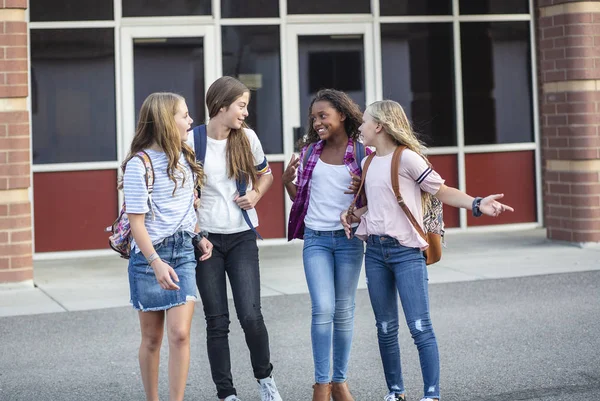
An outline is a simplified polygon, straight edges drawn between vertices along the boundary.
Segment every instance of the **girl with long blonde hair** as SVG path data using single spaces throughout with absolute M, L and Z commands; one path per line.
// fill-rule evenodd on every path
M 171 93 L 153 93 L 147 97 L 141 108 L 135 135 L 128 155 L 123 163 L 124 173 L 120 186 L 124 192 L 126 210 L 133 238 L 128 269 L 132 305 L 138 312 L 141 330 L 141 343 L 139 351 L 139 360 L 142 379 L 147 401 L 158 401 L 158 375 L 161 344 L 166 320 L 169 348 L 169 401 L 183 401 L 190 360 L 190 327 L 196 297 L 195 278 L 195 259 L 192 239 L 199 230 L 194 209 L 194 193 L 196 186 L 202 184 L 203 174 L 202 168 L 196 163 L 192 149 L 185 144 L 192 121 L 184 97 Z M 149 173 L 145 162 L 150 163 L 154 178 L 152 195 L 150 195 L 147 180 Z M 205 252 L 204 258 L 210 257 L 210 243 L 203 239 L 201 247 Z
M 424 386 L 424 394 L 421 401 L 434 401 L 440 398 L 439 377 L 440 367 L 437 340 L 430 320 L 427 267 L 423 252 L 428 246 L 399 205 L 392 189 L 391 175 L 392 159 L 398 147 L 403 147 L 397 174 L 401 194 L 405 204 L 422 228 L 424 201 L 432 194 L 447 205 L 471 210 L 476 217 L 483 215 L 496 216 L 505 211 L 514 211 L 511 207 L 498 202 L 502 194 L 474 198 L 456 189 L 444 185 L 444 181 L 426 159 L 424 145 L 418 140 L 402 107 L 397 102 L 385 100 L 373 103 L 365 110 L 360 128 L 366 146 L 376 147 L 376 152 L 364 162 L 369 164 L 364 182 L 367 205 L 351 213 L 343 212 L 341 217 L 347 236 L 351 236 L 351 223 L 360 223 L 355 235 L 366 242 L 365 268 L 370 298 L 375 317 L 380 351 L 388 390 L 385 401 L 404 400 L 406 395 L 402 376 L 398 337 L 398 310 L 397 299 L 399 294 L 407 324 L 418 350 Z

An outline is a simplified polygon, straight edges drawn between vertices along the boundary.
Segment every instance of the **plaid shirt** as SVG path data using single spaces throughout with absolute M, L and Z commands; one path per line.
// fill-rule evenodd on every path
M 308 208 L 310 196 L 310 182 L 313 172 L 324 146 L 324 141 L 322 140 L 314 144 L 313 150 L 308 159 L 305 166 L 303 165 L 306 152 L 310 145 L 304 146 L 300 153 L 300 163 L 297 173 L 297 192 L 290 213 L 288 225 L 288 241 L 296 238 L 303 239 L 304 229 L 304 221 Z M 347 147 L 344 158 L 344 164 L 353 174 L 361 176 L 361 167 L 354 157 L 354 144 L 353 139 L 349 138 Z M 370 149 L 365 148 L 365 156 L 371 153 Z M 360 199 L 357 202 L 357 208 L 362 207 Z

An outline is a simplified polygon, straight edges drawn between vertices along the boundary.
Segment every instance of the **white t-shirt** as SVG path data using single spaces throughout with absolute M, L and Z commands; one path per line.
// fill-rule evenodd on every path
M 325 163 L 319 159 L 313 171 L 310 183 L 310 196 L 307 213 L 304 220 L 305 226 L 312 230 L 323 231 L 331 231 L 343 229 L 341 222 L 339 217 L 343 210 L 347 210 L 353 199 L 353 194 L 344 194 L 348 189 L 351 179 L 348 168 L 345 164 L 339 165 L 333 165 Z
M 185 174 L 185 181 L 182 186 L 182 177 L 179 171 L 175 169 L 174 174 L 177 179 L 177 188 L 173 196 L 174 184 L 167 174 L 168 160 L 164 152 L 146 149 L 147 153 L 151 160 L 154 172 L 154 186 L 150 205 L 145 176 L 146 171 L 144 164 L 137 156 L 127 162 L 123 180 L 123 187 L 126 209 L 126 213 L 145 214 L 145 225 L 153 245 L 179 231 L 186 231 L 193 235 L 197 219 L 194 210 L 194 178 L 189 165 L 181 153 L 179 163 L 183 167 Z M 132 247 L 136 253 L 140 251 L 132 240 Z
M 243 217 L 241 209 L 234 201 L 237 194 L 235 179 L 228 179 L 226 153 L 227 139 L 217 140 L 207 137 L 207 147 L 204 168 L 206 179 L 202 192 L 198 211 L 199 225 L 200 229 L 211 233 L 228 234 L 242 232 L 250 229 Z M 252 129 L 244 128 L 245 132 L 249 141 L 255 165 L 262 163 L 265 157 L 261 144 L 256 134 Z M 254 228 L 258 226 L 258 218 L 255 208 L 247 211 Z M 194 149 L 194 136 L 190 133 L 187 143 Z M 249 181 L 247 191 L 252 190 L 252 185 Z
M 425 249 L 429 247 L 427 243 L 418 233 L 396 200 L 391 183 L 391 167 L 393 152 L 385 156 L 375 156 L 369 166 L 365 180 L 365 187 L 368 203 L 368 210 L 361 218 L 361 222 L 355 235 L 365 241 L 368 235 L 388 235 L 398 240 L 400 244 L 407 247 Z M 421 190 L 433 194 L 437 193 L 445 181 L 436 172 L 431 169 L 422 157 L 409 149 L 405 149 L 401 156 L 399 170 L 399 182 L 400 192 L 405 202 L 417 221 L 422 223 L 423 217 L 421 195 Z

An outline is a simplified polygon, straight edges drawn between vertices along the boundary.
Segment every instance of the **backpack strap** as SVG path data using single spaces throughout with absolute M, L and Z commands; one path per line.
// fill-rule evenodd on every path
M 206 125 L 204 124 L 198 126 L 193 129 L 194 139 L 194 148 L 197 162 L 198 161 L 203 167 L 205 162 L 207 147 L 207 132 Z M 240 197 L 245 196 L 247 191 L 247 179 L 243 175 L 238 179 L 236 179 L 236 188 Z M 253 226 L 247 211 L 243 209 L 240 210 L 246 223 L 259 239 L 263 239 L 254 226 Z M 263 163 L 268 166 L 265 156 Z M 198 187 L 198 194 L 201 195 L 200 189 Z M 263 168 L 262 165 L 256 166 Z
M 422 238 L 427 242 L 427 237 L 421 226 L 417 221 L 412 213 L 405 203 L 400 193 L 399 182 L 399 172 L 400 160 L 402 152 L 406 149 L 406 146 L 398 146 L 394 152 L 392 159 L 391 170 L 391 181 L 394 194 L 399 205 L 402 209 L 408 218 L 411 223 L 417 231 Z
M 366 159 L 364 167 L 362 168 L 360 185 L 358 190 L 348 210 L 349 215 L 350 214 L 354 212 L 356 205 L 356 203 L 360 196 L 362 195 L 365 181 L 368 169 L 375 155 L 375 153 L 371 153 Z M 359 165 L 360 167 L 360 162 Z
M 193 129 L 194 141 L 194 148 L 197 161 L 203 166 L 205 161 L 207 145 L 207 136 L 206 125 L 202 124 L 202 125 L 198 126 Z
M 307 145 L 307 148 L 305 152 L 302 166 L 305 168 L 307 164 L 310 157 L 314 150 L 315 143 L 314 142 Z
M 354 141 L 354 153 L 355 159 L 360 170 L 362 161 L 363 160 L 366 154 L 366 152 L 364 144 L 358 141 Z
M 136 153 L 135 157 L 139 158 L 143 162 L 145 169 L 145 179 L 148 193 L 149 197 L 148 199 L 149 207 L 152 213 L 153 221 L 155 217 L 152 202 L 152 197 L 154 182 L 155 180 L 153 166 L 151 159 L 147 153 L 143 150 L 137 153 Z

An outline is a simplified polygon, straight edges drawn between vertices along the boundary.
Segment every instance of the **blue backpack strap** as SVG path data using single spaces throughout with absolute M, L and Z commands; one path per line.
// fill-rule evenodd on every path
M 314 149 L 315 144 L 314 142 L 309 144 L 308 144 L 307 148 L 305 152 L 302 166 L 305 168 L 308 161 Z
M 355 141 L 354 146 L 355 159 L 360 170 L 362 171 L 361 165 L 362 161 L 366 155 L 366 152 L 364 144 L 358 141 Z
M 194 144 L 196 159 L 200 164 L 204 165 L 206 155 L 207 143 L 207 136 L 206 125 L 202 124 L 203 125 L 198 126 L 193 129 L 194 139 Z
M 247 185 L 247 180 L 245 176 L 241 174 L 241 177 L 236 180 L 236 186 L 239 196 L 241 197 L 246 195 Z M 246 223 L 259 239 L 263 239 L 256 229 L 253 225 L 248 214 L 247 210 L 241 209 L 243 217 Z

